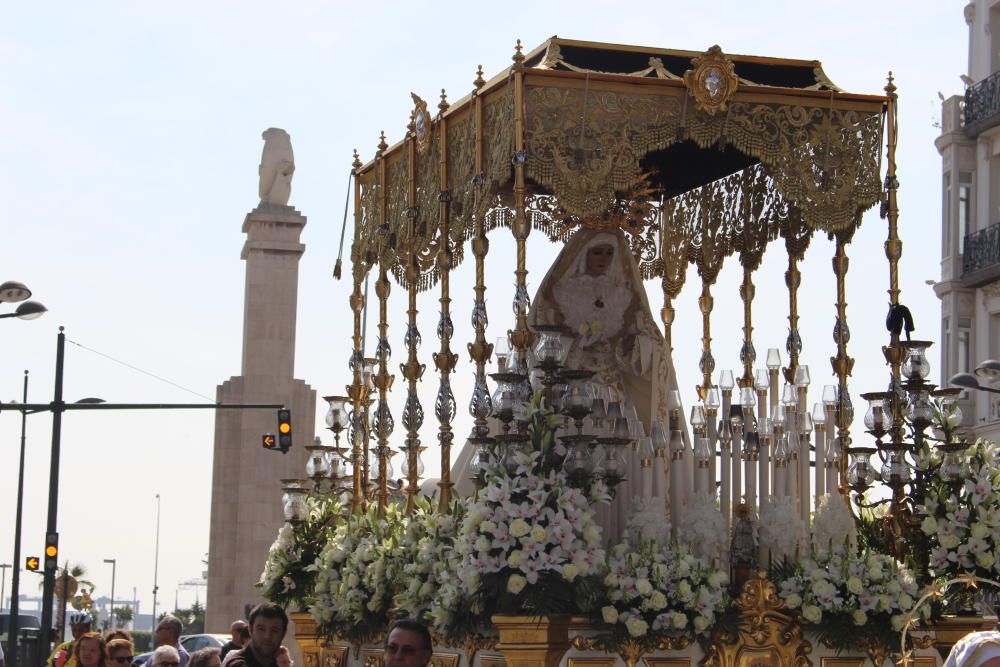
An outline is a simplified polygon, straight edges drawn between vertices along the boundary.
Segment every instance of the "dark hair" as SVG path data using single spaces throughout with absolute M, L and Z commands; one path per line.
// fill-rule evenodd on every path
M 399 629 L 413 632 L 420 636 L 424 650 L 433 651 L 433 647 L 431 635 L 427 627 L 422 623 L 413 619 L 407 618 L 395 621 L 391 626 L 385 636 L 386 644 L 393 630 Z
M 202 667 L 208 664 L 211 657 L 220 655 L 220 649 L 216 647 L 205 647 L 191 653 L 187 665 L 189 667 Z
M 110 639 L 109 640 L 106 635 L 107 650 L 110 658 L 110 654 L 120 649 L 124 649 L 128 651 L 130 655 L 134 654 L 134 644 L 131 640 L 116 636 Z M 125 632 L 116 630 L 112 632 Z
M 73 651 L 73 656 L 76 660 L 77 664 L 80 664 L 80 648 L 83 642 L 89 640 L 97 642 L 100 654 L 100 664 L 105 665 L 108 661 L 108 653 L 105 641 L 100 632 L 88 632 L 74 642 Z
M 266 602 L 258 605 L 249 613 L 249 624 L 251 631 L 256 618 L 259 616 L 270 619 L 278 619 L 282 621 L 283 634 L 287 632 L 288 622 L 288 618 L 286 613 L 282 607 L 274 603 Z
M 131 635 L 128 631 L 118 628 L 120 629 L 114 629 L 107 631 L 104 635 L 105 642 L 109 644 L 114 640 L 124 640 L 134 645 L 134 641 Z
M 158 622 L 157 627 L 165 622 L 169 628 L 170 628 L 175 637 L 175 642 L 178 640 L 183 632 L 183 623 L 176 617 L 169 614 L 164 614 Z
M 239 631 L 239 635 L 241 640 L 249 640 L 251 636 L 250 629 L 247 627 L 242 627 Z

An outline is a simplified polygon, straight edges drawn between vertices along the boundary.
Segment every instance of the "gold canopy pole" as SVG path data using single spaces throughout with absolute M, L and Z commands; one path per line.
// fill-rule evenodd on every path
M 393 384 L 394 376 L 388 373 L 388 364 L 390 353 L 388 341 L 388 308 L 387 303 L 391 288 L 384 260 L 380 265 L 380 274 L 375 286 L 376 294 L 379 300 L 379 340 L 376 350 L 376 358 L 379 364 L 379 372 L 374 379 L 379 395 L 378 405 L 375 415 L 375 426 L 377 438 L 377 454 L 378 464 L 377 497 L 379 517 L 384 517 L 388 499 L 388 467 L 390 452 L 388 441 L 394 427 L 393 420 L 387 401 L 387 394 Z
M 849 497 L 849 489 L 846 478 L 848 465 L 847 451 L 851 443 L 849 430 L 850 422 L 847 409 L 850 405 L 847 379 L 851 374 L 853 368 L 854 360 L 847 355 L 848 332 L 846 314 L 847 305 L 846 298 L 846 277 L 849 267 L 849 259 L 846 253 L 846 246 L 853 233 L 853 229 L 838 232 L 836 236 L 836 253 L 832 261 L 837 285 L 837 322 L 835 326 L 835 337 L 837 344 L 837 356 L 830 359 L 833 370 L 838 379 L 838 399 L 834 411 L 837 433 L 836 443 L 830 437 L 830 446 L 839 447 L 840 460 L 839 489 L 846 501 Z
M 892 72 L 889 72 L 887 84 L 884 89 L 887 97 L 887 172 L 885 180 L 886 214 L 888 225 L 888 237 L 885 243 L 885 254 L 889 263 L 889 288 L 890 306 L 896 306 L 899 302 L 898 264 L 902 253 L 902 243 L 898 235 L 898 211 L 897 198 L 898 180 L 896 174 L 897 119 L 896 117 L 898 100 Z M 900 368 L 903 352 L 900 344 L 898 331 L 893 330 L 890 335 L 890 346 L 883 348 L 885 357 L 891 368 L 893 387 L 891 403 L 892 407 L 892 442 L 897 445 L 902 441 L 903 418 L 901 401 L 897 390 L 900 380 Z
M 437 265 L 440 272 L 441 291 L 439 300 L 441 307 L 438 334 L 440 341 L 440 351 L 433 355 L 436 366 L 440 374 L 439 390 L 435 404 L 435 413 L 439 423 L 439 443 L 441 447 L 441 478 L 438 485 L 441 491 L 439 499 L 439 512 L 446 513 L 450 512 L 452 485 L 450 478 L 452 430 L 451 422 L 456 416 L 455 398 L 450 385 L 450 375 L 457 361 L 457 356 L 451 352 L 450 345 L 453 328 L 450 312 L 450 271 L 452 263 L 449 234 L 449 221 L 451 194 L 447 188 L 447 122 L 444 115 L 449 106 L 443 88 L 439 105 L 440 159 L 439 181 L 440 185 L 439 202 L 440 220 L 439 235 L 440 245 L 437 257 Z
M 352 510 L 359 512 L 363 509 L 364 503 L 361 462 L 362 458 L 362 440 L 360 411 L 367 398 L 367 392 L 362 379 L 362 373 L 364 362 L 362 346 L 362 314 L 366 303 L 362 290 L 362 280 L 363 272 L 357 264 L 353 269 L 354 287 L 349 301 L 353 314 L 353 341 L 354 347 L 350 362 L 350 368 L 353 373 L 352 383 L 346 387 L 352 403 L 351 429 L 352 439 Z M 355 217 L 354 244 L 359 243 L 362 218 L 359 171 L 362 164 L 355 149 L 353 167 L 355 174 Z M 364 258 L 355 258 L 360 264 Z
M 530 232 L 530 226 L 525 209 L 526 190 L 525 181 L 525 165 L 527 158 L 525 148 L 524 129 L 525 123 L 524 112 L 523 67 L 524 57 L 520 40 L 517 40 L 513 59 L 514 93 L 514 130 L 515 152 L 513 157 L 514 169 L 514 219 L 512 225 L 512 231 L 516 241 L 515 294 L 516 323 L 515 328 L 510 334 L 510 343 L 518 350 L 518 358 L 525 363 L 528 358 L 528 349 L 531 343 L 531 333 L 528 328 L 527 317 L 530 301 L 527 291 L 526 280 L 526 241 Z
M 752 281 L 753 268 L 744 264 L 743 282 L 740 288 L 740 294 L 744 308 L 744 323 L 743 328 L 744 340 L 742 349 L 741 360 L 743 364 L 744 370 L 740 385 L 742 387 L 754 387 L 754 373 L 753 369 L 756 357 L 753 347 L 752 338 L 753 327 L 752 322 L 752 304 L 755 297 L 755 287 Z
M 485 367 L 492 354 L 493 344 L 487 343 L 486 332 L 488 317 L 485 302 L 485 258 L 489 250 L 489 242 L 485 234 L 485 221 L 478 211 L 479 195 L 484 183 L 482 142 L 483 120 L 482 100 L 478 93 L 485 83 L 480 65 L 474 83 L 475 87 L 472 93 L 473 103 L 475 147 L 475 174 L 472 182 L 474 202 L 473 209 L 475 234 L 471 244 L 475 260 L 475 279 L 472 324 L 475 334 L 474 342 L 467 344 L 469 354 L 476 367 L 474 391 L 468 408 L 475 421 L 471 439 L 480 445 L 488 439 L 489 431 L 487 419 L 491 411 L 490 395 L 486 381 Z
M 407 459 L 406 513 L 411 514 L 415 507 L 415 499 L 419 491 L 418 461 L 421 450 L 419 436 L 419 430 L 423 422 L 423 409 L 420 403 L 416 385 L 426 367 L 418 362 L 417 353 L 420 337 L 417 325 L 417 296 L 420 273 L 416 255 L 416 218 L 419 212 L 416 208 L 416 190 L 415 173 L 416 169 L 415 122 L 411 119 L 407 140 L 407 155 L 409 170 L 409 179 L 407 197 L 407 262 L 405 272 L 408 295 L 408 323 L 404 340 L 407 350 L 407 362 L 400 365 L 401 373 L 407 381 L 407 397 L 402 416 L 403 425 L 407 432 L 405 451 Z

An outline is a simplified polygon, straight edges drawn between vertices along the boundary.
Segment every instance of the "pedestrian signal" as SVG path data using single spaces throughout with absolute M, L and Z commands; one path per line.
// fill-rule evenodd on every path
M 45 537 L 44 560 L 44 566 L 45 570 L 54 572 L 57 568 L 58 564 L 58 532 L 48 532 Z
M 27 557 L 25 562 L 26 564 L 25 566 L 27 570 L 35 572 L 39 570 L 40 562 L 38 557 L 34 556 Z
M 284 454 L 292 447 L 292 435 L 291 410 L 282 408 L 278 410 L 278 447 Z

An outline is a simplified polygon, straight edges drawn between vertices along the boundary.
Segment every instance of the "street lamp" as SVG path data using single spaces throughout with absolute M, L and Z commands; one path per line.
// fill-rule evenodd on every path
M 38 318 L 47 311 L 46 307 L 37 301 L 25 301 L 33 294 L 24 284 L 16 281 L 6 281 L 0 285 L 0 302 L 16 303 L 23 302 L 17 307 L 16 312 L 0 314 L 0 319 L 14 317 L 27 320 Z
M 112 567 L 111 600 L 110 605 L 110 616 L 112 630 L 115 628 L 114 599 L 115 591 L 116 567 L 116 559 L 104 559 L 103 563 L 110 563 Z
M 1000 361 L 994 360 L 986 360 L 978 365 L 973 373 L 960 373 L 951 377 L 948 383 L 959 387 L 1000 394 L 1000 389 L 984 385 L 983 383 L 992 384 L 1000 379 Z

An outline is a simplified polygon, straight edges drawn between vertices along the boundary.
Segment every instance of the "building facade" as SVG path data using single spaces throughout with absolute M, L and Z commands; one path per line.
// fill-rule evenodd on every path
M 941 385 L 947 387 L 949 378 L 958 373 L 972 373 L 983 360 L 1000 359 L 1000 0 L 972 0 L 963 11 L 969 30 L 968 72 L 961 77 L 967 84 L 965 94 L 945 98 L 942 107 L 941 135 L 935 141 L 942 158 L 942 251 L 941 278 L 934 288 L 942 303 L 941 358 Z M 1000 395 L 983 391 L 965 391 L 962 398 L 963 424 L 976 434 L 1000 442 Z

